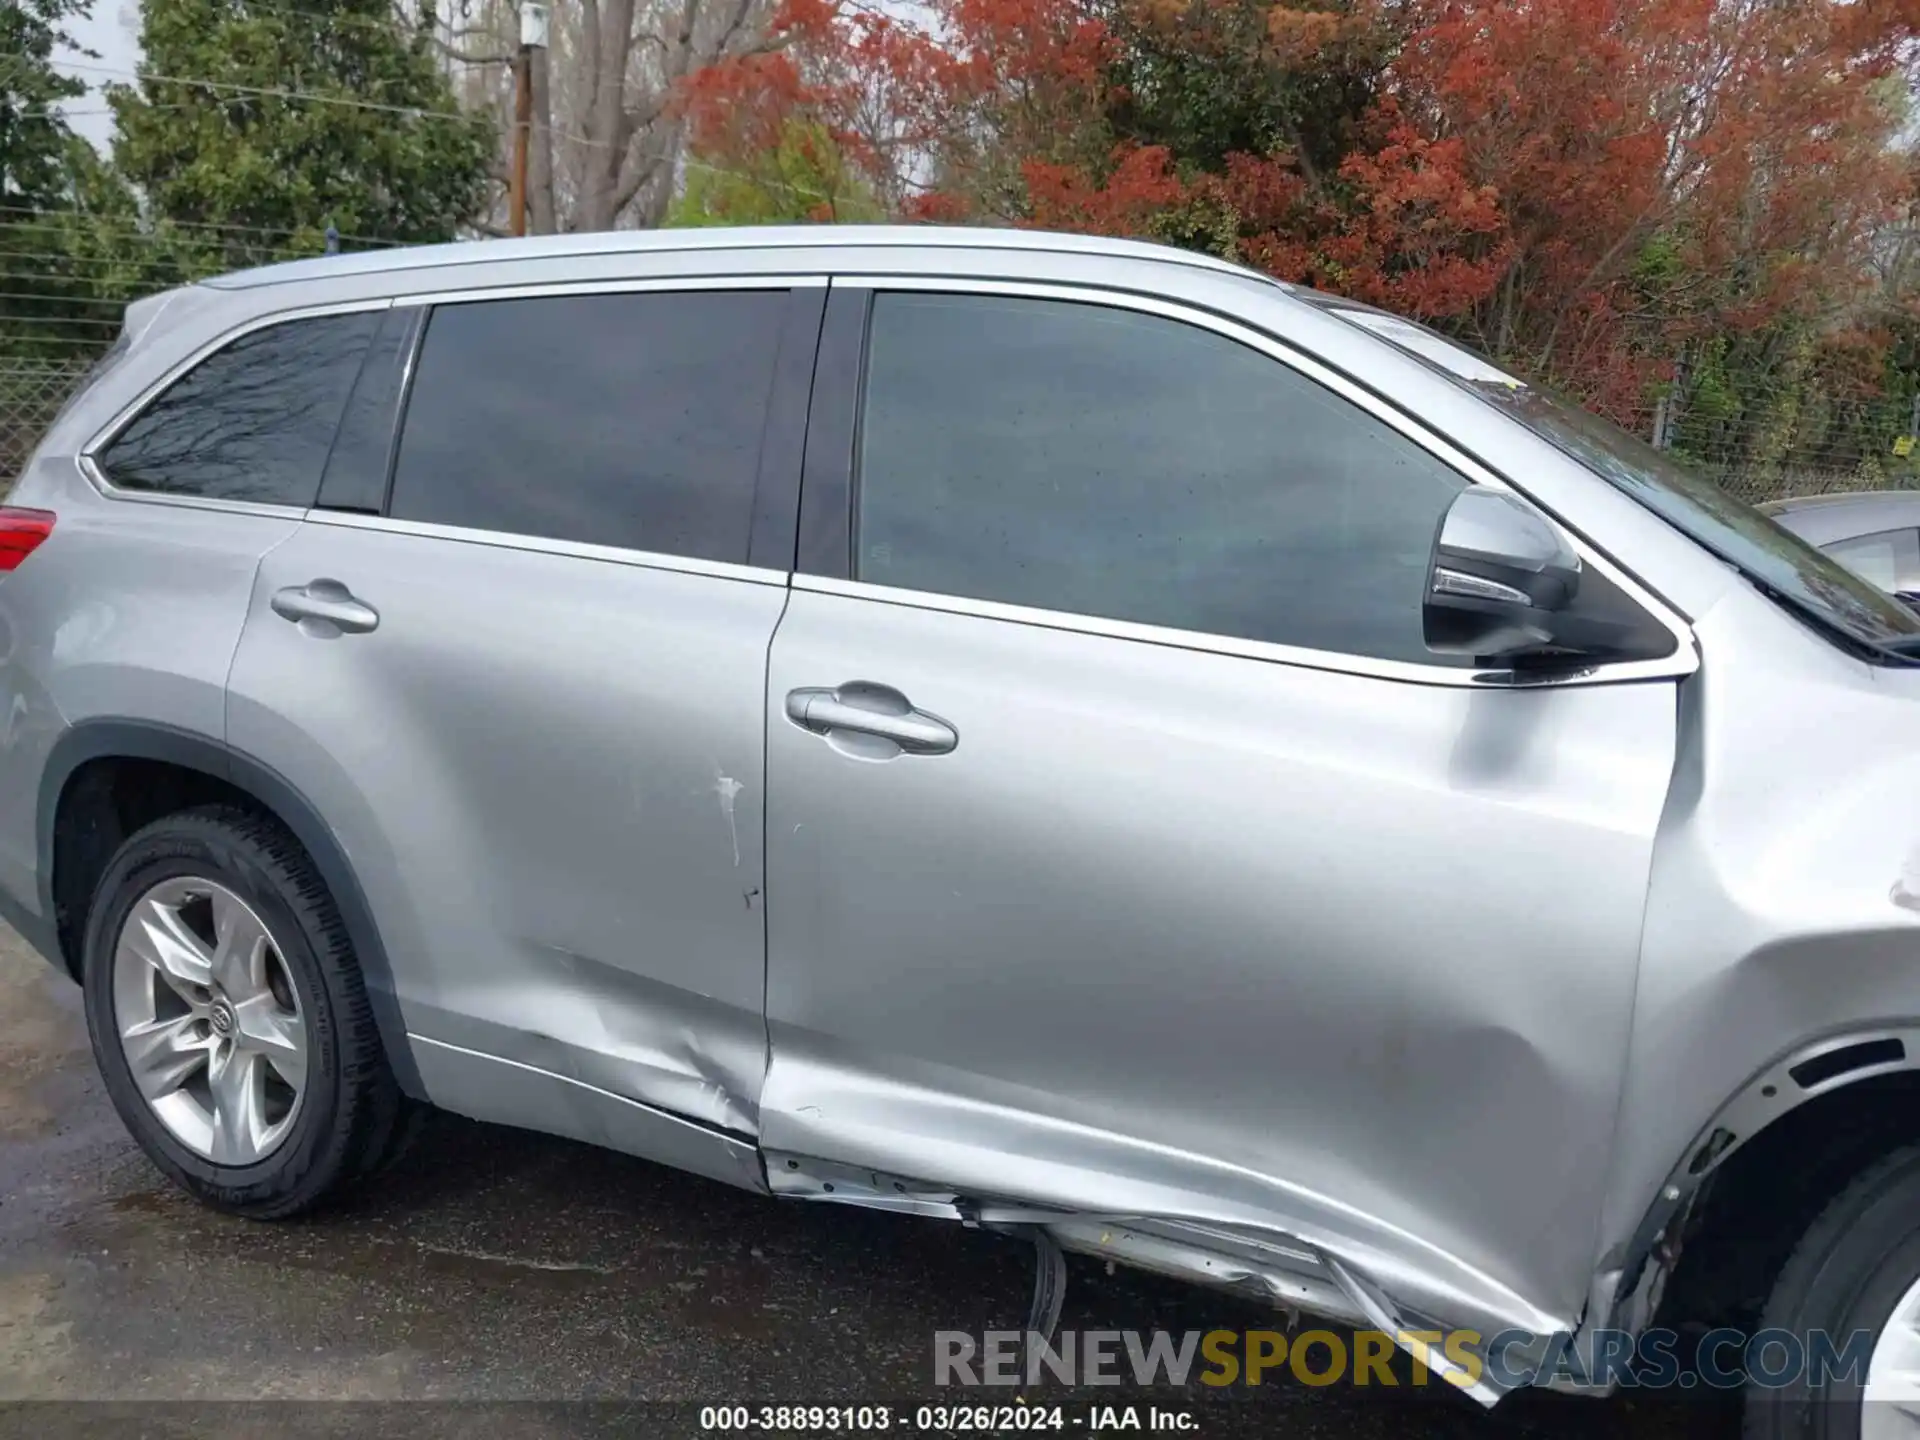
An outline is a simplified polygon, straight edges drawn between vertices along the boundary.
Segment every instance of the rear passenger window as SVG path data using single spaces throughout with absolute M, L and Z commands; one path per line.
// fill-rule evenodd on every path
M 715 291 L 568 296 L 453 304 L 431 315 L 406 410 L 389 508 L 392 517 L 736 563 L 746 561 L 760 448 L 786 303 L 785 291 Z
M 284 322 L 250 332 L 217 351 L 165 390 L 95 458 L 107 479 L 121 489 L 308 508 L 313 504 L 338 421 L 381 313 L 376 310 Z

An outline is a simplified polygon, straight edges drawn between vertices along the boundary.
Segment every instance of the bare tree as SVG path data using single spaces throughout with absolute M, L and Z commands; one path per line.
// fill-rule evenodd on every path
M 550 48 L 534 60 L 528 228 L 535 233 L 645 227 L 659 224 L 674 196 L 684 131 L 673 104 L 679 83 L 706 65 L 768 45 L 766 22 L 773 0 L 555 0 L 550 27 Z M 469 68 L 463 100 L 496 111 L 505 141 L 511 144 L 511 61 L 518 39 L 517 5 L 511 0 L 450 0 L 467 13 L 451 18 L 442 43 L 452 61 Z M 495 228 L 507 229 L 502 197 Z

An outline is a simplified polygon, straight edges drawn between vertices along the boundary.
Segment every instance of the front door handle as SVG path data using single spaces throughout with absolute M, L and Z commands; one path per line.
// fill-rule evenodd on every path
M 794 723 L 829 738 L 841 731 L 891 742 L 897 754 L 938 755 L 954 751 L 958 741 L 957 730 L 945 720 L 914 708 L 905 695 L 893 688 L 871 682 L 853 681 L 831 688 L 806 687 L 793 690 L 786 695 L 785 712 Z
M 377 629 L 380 617 L 374 609 L 360 601 L 340 582 L 329 579 L 316 579 L 305 585 L 284 588 L 271 595 L 270 606 L 277 615 L 299 624 L 305 633 L 324 638 L 341 633 L 366 633 Z

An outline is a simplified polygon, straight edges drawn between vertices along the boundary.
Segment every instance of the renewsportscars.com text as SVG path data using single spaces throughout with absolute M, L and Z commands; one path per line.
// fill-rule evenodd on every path
M 1725 1327 L 1686 1345 L 1674 1330 L 1597 1331 L 1575 1343 L 1573 1335 L 1504 1331 L 1487 1338 L 1471 1330 L 1403 1332 L 1308 1330 L 1292 1336 L 1271 1330 L 1153 1331 L 1062 1331 L 1050 1341 L 1018 1330 L 934 1333 L 932 1382 L 939 1386 L 1033 1386 L 1049 1381 L 1072 1385 L 1256 1385 L 1285 1378 L 1309 1386 L 1479 1385 L 1483 1380 L 1500 1389 L 1554 1382 L 1644 1389 L 1782 1387 L 1802 1381 L 1864 1383 L 1872 1333 L 1863 1330 L 1840 1336 L 1773 1329 L 1750 1332 Z M 1392 1369 L 1394 1357 L 1403 1350 L 1410 1354 L 1412 1378 L 1406 1381 Z

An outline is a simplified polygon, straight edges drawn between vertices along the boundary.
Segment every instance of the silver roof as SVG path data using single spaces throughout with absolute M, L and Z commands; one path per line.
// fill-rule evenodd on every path
M 1781 524 L 1814 545 L 1825 545 L 1848 539 L 1894 529 L 1920 526 L 1920 490 L 1881 490 L 1798 497 L 1768 503 L 1759 507 Z
M 219 289 L 243 289 L 332 278 L 512 261 L 612 255 L 797 248 L 993 250 L 1085 255 L 1149 261 L 1266 279 L 1259 272 L 1215 258 L 1159 243 L 1044 231 L 947 226 L 896 226 L 810 225 L 613 231 L 507 239 L 487 239 L 320 256 L 226 274 L 201 282 Z

